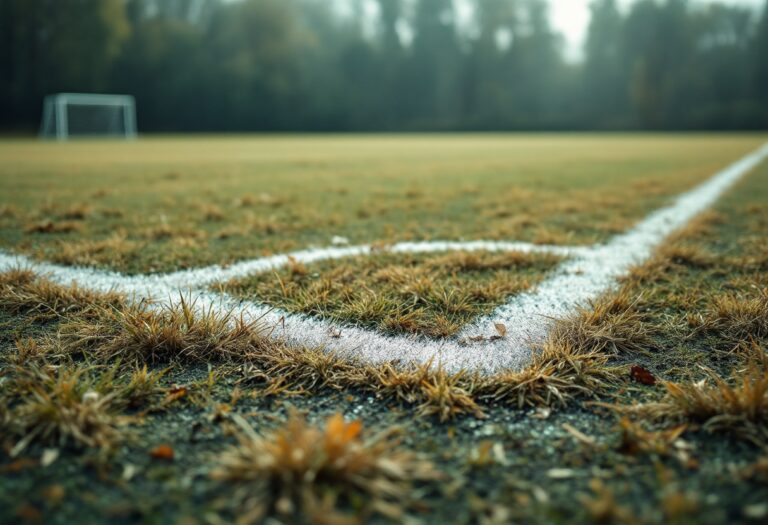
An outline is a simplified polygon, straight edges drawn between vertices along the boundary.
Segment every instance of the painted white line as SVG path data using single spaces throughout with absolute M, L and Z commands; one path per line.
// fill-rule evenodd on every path
M 454 250 L 480 250 L 554 253 L 571 257 L 533 291 L 517 295 L 491 315 L 477 321 L 465 329 L 457 338 L 433 340 L 412 336 L 387 336 L 371 330 L 337 326 L 327 321 L 281 312 L 260 304 L 238 301 L 232 298 L 200 289 L 214 282 L 265 271 L 285 265 L 290 258 L 306 263 L 372 253 L 370 246 L 315 249 L 242 262 L 226 268 L 216 266 L 161 275 L 130 276 L 84 268 L 74 268 L 33 261 L 23 256 L 0 253 L 0 270 L 22 266 L 47 275 L 51 280 L 64 284 L 77 283 L 81 286 L 100 291 L 115 290 L 163 304 L 178 296 L 179 290 L 194 290 L 198 306 L 237 310 L 247 318 L 258 318 L 275 327 L 273 336 L 299 346 L 321 347 L 339 354 L 353 356 L 372 363 L 390 361 L 440 363 L 449 370 L 466 369 L 489 373 L 503 369 L 519 369 L 529 361 L 532 345 L 546 337 L 553 318 L 562 318 L 615 286 L 616 280 L 633 266 L 644 261 L 668 235 L 686 224 L 696 215 L 710 206 L 730 187 L 768 156 L 768 144 L 723 170 L 704 183 L 680 196 L 670 205 L 654 212 L 628 232 L 615 237 L 607 244 L 588 248 L 540 246 L 525 243 L 469 242 L 400 243 L 389 248 L 396 253 L 423 253 Z M 494 335 L 494 323 L 506 324 L 508 331 L 505 339 L 463 345 L 459 341 L 470 337 Z

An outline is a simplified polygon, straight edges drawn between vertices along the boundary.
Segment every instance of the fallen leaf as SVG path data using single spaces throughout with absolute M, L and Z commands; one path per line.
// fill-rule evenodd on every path
M 500 337 L 505 337 L 507 333 L 507 328 L 504 324 L 500 323 L 495 323 L 494 326 L 496 330 Z
M 650 371 L 643 367 L 638 365 L 633 365 L 630 370 L 630 374 L 631 378 L 637 382 L 642 384 L 651 386 L 656 384 L 656 378 Z
M 170 388 L 166 397 L 166 402 L 170 402 L 175 401 L 184 397 L 188 395 L 189 391 L 188 388 L 183 386 L 179 387 Z
M 155 459 L 170 461 L 174 460 L 174 451 L 172 447 L 164 444 L 156 447 L 150 451 L 150 456 Z

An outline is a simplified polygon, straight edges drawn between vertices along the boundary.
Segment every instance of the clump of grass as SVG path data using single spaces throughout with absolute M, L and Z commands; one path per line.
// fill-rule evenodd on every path
M 359 381 L 363 384 L 369 384 L 377 395 L 398 400 L 417 405 L 417 413 L 426 417 L 436 416 L 443 422 L 468 414 L 478 418 L 486 417 L 484 412 L 475 399 L 475 390 L 480 380 L 477 376 L 466 372 L 448 373 L 441 367 L 433 367 L 432 362 L 417 366 L 412 366 L 405 369 L 396 367 L 391 364 L 367 367 Z M 366 382 L 366 375 L 371 379 Z
M 89 204 L 85 203 L 81 203 L 77 204 L 73 204 L 62 213 L 62 218 L 69 220 L 84 220 L 92 213 L 93 209 Z
M 415 484 L 438 479 L 438 473 L 430 463 L 401 447 L 392 431 L 365 439 L 360 421 L 347 423 L 340 413 L 330 417 L 323 428 L 310 426 L 303 416 L 293 413 L 285 425 L 264 436 L 257 434 L 242 418 L 234 417 L 240 428 L 237 434 L 238 444 L 221 454 L 218 467 L 212 474 L 215 479 L 237 485 L 234 495 L 238 505 L 239 523 L 256 523 L 271 515 L 290 521 L 315 514 L 318 510 L 324 509 L 324 521 L 342 520 L 346 517 L 337 507 L 357 501 L 365 503 L 364 513 L 379 514 L 394 520 L 402 520 L 414 499 Z
M 715 298 L 707 312 L 701 317 L 689 317 L 689 321 L 698 329 L 716 333 L 731 342 L 739 343 L 751 340 L 760 340 L 768 337 L 768 288 L 759 291 L 755 297 L 745 297 L 741 295 L 731 294 L 720 295 Z
M 632 455 L 647 454 L 662 457 L 671 455 L 675 452 L 674 445 L 686 429 L 686 425 L 681 425 L 668 429 L 656 431 L 644 429 L 640 424 L 624 416 L 619 422 L 619 426 L 621 430 L 621 442 L 619 446 L 619 451 L 625 454 Z
M 87 240 L 59 242 L 55 250 L 48 254 L 52 262 L 69 265 L 92 266 L 103 264 L 118 265 L 131 257 L 141 248 L 138 243 L 128 240 L 124 233 L 117 233 L 105 239 L 96 241 Z
M 48 219 L 26 225 L 24 233 L 55 234 L 70 233 L 77 232 L 82 230 L 82 226 L 80 223 L 69 220 L 61 221 L 55 221 Z
M 225 215 L 223 211 L 217 206 L 213 204 L 206 204 L 201 206 L 201 210 L 205 221 L 210 222 L 217 222 L 225 220 Z
M 122 308 L 102 308 L 97 318 L 85 321 L 76 318 L 69 320 L 60 326 L 60 339 L 63 346 L 70 353 L 88 353 L 103 360 L 121 359 L 130 363 L 159 363 L 182 362 L 205 363 L 213 361 L 242 360 L 254 347 L 269 344 L 262 329 L 256 321 L 247 322 L 241 317 L 236 317 L 231 313 L 218 313 L 212 307 L 200 308 L 192 301 L 182 296 L 177 302 L 158 308 L 151 308 L 144 304 L 127 306 Z
M 650 419 L 679 423 L 689 422 L 700 424 L 705 431 L 731 432 L 746 440 L 759 444 L 765 444 L 768 439 L 768 371 L 764 366 L 760 366 L 753 362 L 744 370 L 734 372 L 728 381 L 712 371 L 708 373 L 708 378 L 697 382 L 676 383 L 672 382 L 665 382 L 666 394 L 661 401 L 628 407 L 618 407 L 623 411 Z
M 48 365 L 30 365 L 15 369 L 5 388 L 6 394 L 2 404 L 7 404 L 1 434 L 16 441 L 11 452 L 11 456 L 17 456 L 33 441 L 53 446 L 64 447 L 69 446 L 108 449 L 120 439 L 119 419 L 116 413 L 116 400 L 119 394 L 107 385 L 96 383 L 91 376 L 93 368 L 61 366 L 56 369 Z
M 123 295 L 115 292 L 103 293 L 97 293 L 83 289 L 75 285 L 69 286 L 61 286 L 38 276 L 34 272 L 20 268 L 0 273 L 0 309 L 14 315 L 31 315 L 39 319 L 47 319 L 76 314 L 87 317 L 88 312 L 93 313 L 96 309 L 122 306 L 126 303 Z
M 556 336 L 547 340 L 533 355 L 531 363 L 520 371 L 506 371 L 487 378 L 477 387 L 478 395 L 483 398 L 515 405 L 521 408 L 528 406 L 565 406 L 576 397 L 591 397 L 608 390 L 619 379 L 619 370 L 609 365 L 610 356 L 605 352 L 584 346 L 575 346 L 566 340 Z
M 599 524 L 624 523 L 633 523 L 632 515 L 629 509 L 619 504 L 613 491 L 608 487 L 599 479 L 595 478 L 589 482 L 589 487 L 592 492 L 590 495 L 584 494 L 580 495 L 579 499 L 582 506 L 593 523 Z
M 626 289 L 610 297 L 594 303 L 588 308 L 582 308 L 575 315 L 555 322 L 550 339 L 560 344 L 569 346 L 578 354 L 589 355 L 595 353 L 607 353 L 615 355 L 626 355 L 647 352 L 652 346 L 651 327 L 646 323 L 638 307 L 639 298 L 632 299 Z

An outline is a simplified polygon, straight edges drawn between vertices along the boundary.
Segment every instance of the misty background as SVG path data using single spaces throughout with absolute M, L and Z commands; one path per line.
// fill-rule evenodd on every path
M 7 132 L 35 132 L 39 124 L 44 95 L 57 92 L 97 92 L 130 94 L 136 96 L 140 132 L 169 131 L 611 130 L 768 129 L 768 1 L 738 4 L 679 0 L 593 0 L 585 29 L 567 19 L 584 0 L 219 0 L 0 0 L 0 128 Z

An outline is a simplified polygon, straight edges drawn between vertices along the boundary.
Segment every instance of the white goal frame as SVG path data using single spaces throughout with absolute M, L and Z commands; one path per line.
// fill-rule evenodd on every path
M 126 139 L 134 139 L 137 135 L 135 101 L 134 97 L 129 95 L 70 93 L 60 93 L 46 96 L 44 100 L 43 115 L 40 131 L 41 138 L 55 138 L 59 140 L 68 140 L 70 136 L 68 108 L 72 106 L 101 106 L 117 108 L 122 112 L 123 128 L 123 134 Z

